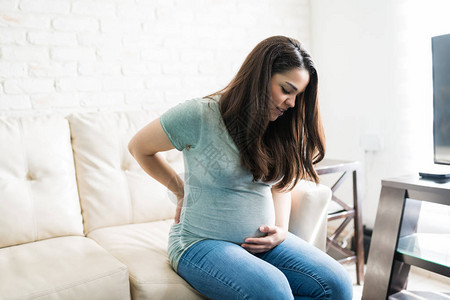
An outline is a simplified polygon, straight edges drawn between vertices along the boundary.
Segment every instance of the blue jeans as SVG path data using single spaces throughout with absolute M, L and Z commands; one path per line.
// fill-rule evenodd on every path
M 252 254 L 240 246 L 229 242 L 217 240 L 205 240 L 195 243 L 184 252 L 178 264 L 178 274 L 199 292 L 209 298 L 215 299 L 320 299 L 352 300 L 352 282 L 346 270 L 337 262 L 325 253 L 292 234 L 288 233 L 286 240 L 281 244 L 266 252 L 257 254 Z

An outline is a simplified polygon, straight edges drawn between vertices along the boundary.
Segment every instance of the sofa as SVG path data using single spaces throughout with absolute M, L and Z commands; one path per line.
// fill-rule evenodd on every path
M 118 112 L 78 112 L 67 115 L 60 113 L 31 113 L 20 115 L 0 115 L 0 299 L 205 299 L 171 269 L 167 256 L 168 231 L 173 221 L 175 209 L 175 197 L 163 186 L 143 171 L 128 151 L 128 142 L 137 131 L 159 115 L 155 112 L 145 111 L 122 111 Z M 292 192 L 292 207 L 289 230 L 321 249 L 325 249 L 327 206 L 331 198 L 331 190 L 324 185 L 301 181 Z M 182 152 L 172 150 L 162 153 L 178 173 L 182 174 L 184 170 Z

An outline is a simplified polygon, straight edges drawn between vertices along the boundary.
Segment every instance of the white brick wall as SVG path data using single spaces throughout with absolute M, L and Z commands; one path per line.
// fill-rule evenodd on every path
M 110 0 L 106 1 L 70 0 L 0 0 L 0 114 L 19 114 L 46 111 L 56 112 L 148 109 L 164 110 L 178 102 L 214 92 L 224 87 L 233 76 L 250 50 L 262 39 L 278 33 L 300 39 L 308 48 L 310 40 L 309 0 L 153 0 Z

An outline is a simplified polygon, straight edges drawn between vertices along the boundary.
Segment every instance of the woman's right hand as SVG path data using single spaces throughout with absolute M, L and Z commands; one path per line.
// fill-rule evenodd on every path
M 180 216 L 183 205 L 184 195 L 182 196 L 177 196 L 177 204 L 176 208 L 175 219 L 174 217 L 175 224 L 178 224 L 180 220 Z

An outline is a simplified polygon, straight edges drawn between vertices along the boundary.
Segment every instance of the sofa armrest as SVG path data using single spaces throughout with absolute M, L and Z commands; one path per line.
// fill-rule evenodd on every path
M 292 202 L 289 225 L 289 231 L 311 244 L 324 251 L 326 246 L 327 226 L 327 208 L 332 196 L 331 188 L 321 184 L 316 184 L 313 182 L 302 180 L 301 179 L 292 191 Z

